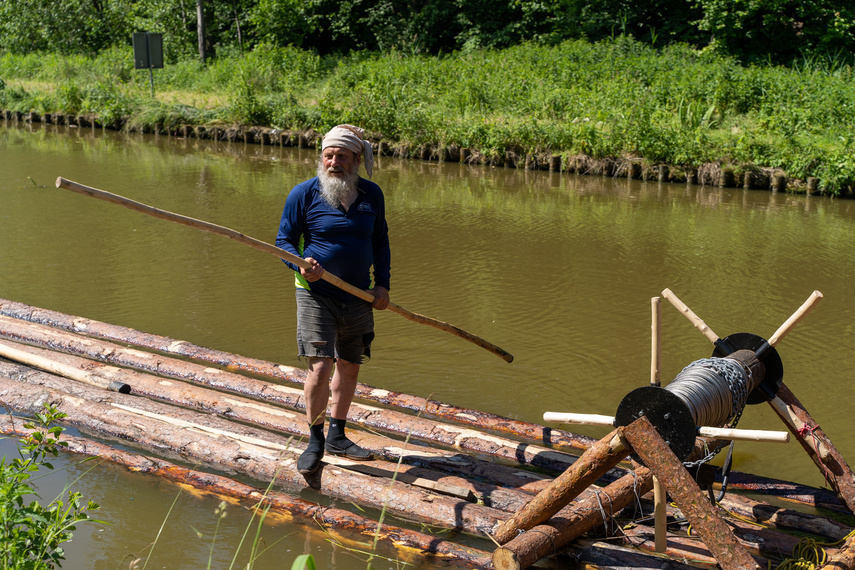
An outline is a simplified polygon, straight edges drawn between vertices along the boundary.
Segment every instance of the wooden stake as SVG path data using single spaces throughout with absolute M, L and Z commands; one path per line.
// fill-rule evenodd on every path
M 820 470 L 826 480 L 851 513 L 855 514 L 855 474 L 831 441 L 802 404 L 786 385 L 781 382 L 776 395 L 769 403 Z
M 773 348 L 810 312 L 823 297 L 820 291 L 815 290 L 800 308 L 796 310 L 791 317 L 784 322 L 768 341 Z
M 308 270 L 312 266 L 304 260 L 284 250 L 243 234 L 232 229 L 160 209 L 108 192 L 90 187 L 59 177 L 56 181 L 56 187 L 65 189 L 115 204 L 158 218 L 223 236 L 253 248 L 273 255 Z M 469 341 L 499 356 L 509 363 L 513 361 L 513 356 L 503 349 L 475 335 L 448 323 L 409 311 L 391 302 L 388 309 L 412 321 L 434 327 Z M 369 303 L 374 302 L 374 297 L 370 292 L 360 289 L 326 271 L 322 274 L 322 279 L 343 290 Z
M 667 300 L 685 316 L 707 339 L 714 344 L 720 339 L 706 324 L 703 320 L 699 317 L 686 305 L 667 288 L 662 291 L 662 296 Z
M 624 428 L 623 432 L 633 449 L 655 475 L 666 484 L 672 497 L 694 529 L 701 537 L 723 570 L 745 570 L 759 567 L 752 557 L 739 542 L 731 529 L 718 515 L 714 507 L 694 480 L 648 420 L 643 416 Z
M 662 553 L 667 550 L 667 490 L 660 480 L 654 476 L 653 479 L 654 503 L 654 520 L 655 552 Z
M 755 441 L 785 443 L 789 441 L 789 434 L 785 432 L 762 430 L 752 430 L 703 426 L 698 428 L 698 435 L 702 437 L 742 441 Z M 615 421 L 614 416 L 608 416 L 592 414 L 545 412 L 543 416 L 544 421 L 575 424 L 590 425 L 613 426 Z
M 654 501 L 654 523 L 655 551 L 659 553 L 665 552 L 667 548 L 667 516 L 666 505 L 667 493 L 665 487 L 654 475 L 653 479 Z M 661 362 L 661 301 L 659 297 L 652 297 L 651 302 L 651 374 L 650 383 L 654 386 L 661 386 L 660 372 Z
M 661 386 L 661 373 L 660 369 L 661 363 L 661 302 L 659 297 L 652 297 L 651 302 L 652 321 L 651 328 L 651 374 L 650 381 L 651 385 L 657 386 Z

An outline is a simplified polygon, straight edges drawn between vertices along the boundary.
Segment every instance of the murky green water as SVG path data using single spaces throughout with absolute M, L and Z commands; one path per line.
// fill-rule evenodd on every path
M 778 347 L 788 384 L 851 463 L 855 454 L 851 394 L 855 202 L 780 194 L 395 160 L 381 157 L 373 178 L 386 192 L 393 252 L 392 299 L 402 307 L 453 323 L 485 338 L 516 355 L 512 364 L 453 336 L 388 313 L 378 314 L 374 360 L 363 368 L 362 382 L 529 421 L 539 421 L 544 410 L 612 414 L 627 391 L 650 381 L 650 299 L 669 287 L 720 336 L 747 331 L 768 338 L 817 288 L 826 298 Z M 287 191 L 313 173 L 316 151 L 227 144 L 36 125 L 28 127 L 0 123 L 0 297 L 186 340 L 205 346 L 299 366 L 295 355 L 292 277 L 278 259 L 220 237 L 179 226 L 53 187 L 57 175 L 273 242 Z M 101 515 L 109 524 L 79 530 L 64 568 L 124 568 L 154 540 L 164 519 L 167 523 L 148 568 L 207 567 L 209 541 L 197 538 L 193 528 L 211 536 L 218 501 L 182 494 L 167 517 L 178 490 L 168 483 L 102 466 L 80 479 L 83 492 L 104 506 Z M 295 526 L 269 525 L 263 531 L 267 545 L 282 538 L 255 568 L 278 568 L 303 551 L 316 554 L 322 567 L 365 568 L 359 557 L 329 546 L 323 535 Z M 796 442 L 785 444 L 738 443 L 735 468 L 821 486 L 824 479 Z M 666 383 L 691 361 L 711 355 L 711 344 L 682 316 L 663 300 L 662 379 Z M 230 507 L 218 530 L 215 568 L 227 568 L 249 519 L 241 507 Z M 778 417 L 765 404 L 748 408 L 739 427 L 782 430 Z M 606 429 L 577 427 L 576 431 L 599 437 Z M 70 466 L 75 477 L 88 467 Z

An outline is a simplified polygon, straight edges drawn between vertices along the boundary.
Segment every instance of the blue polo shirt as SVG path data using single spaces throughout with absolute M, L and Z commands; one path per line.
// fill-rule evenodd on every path
M 374 285 L 390 289 L 390 265 L 391 259 L 383 193 L 377 184 L 359 177 L 357 199 L 346 212 L 341 204 L 336 208 L 331 207 L 320 194 L 319 181 L 316 177 L 295 186 L 287 197 L 275 245 L 301 258 L 313 257 L 328 272 L 361 289 L 372 288 L 370 270 L 373 265 Z M 302 277 L 298 266 L 285 261 L 288 266 L 296 272 L 296 285 L 346 302 L 352 302 L 357 298 L 321 279 L 310 284 Z

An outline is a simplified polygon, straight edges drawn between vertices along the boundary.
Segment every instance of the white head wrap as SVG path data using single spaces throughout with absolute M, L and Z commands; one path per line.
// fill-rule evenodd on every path
M 344 148 L 363 156 L 364 160 L 364 165 L 369 178 L 372 176 L 374 160 L 373 152 L 370 142 L 363 140 L 364 136 L 364 129 L 350 125 L 344 124 L 332 128 L 323 138 L 322 146 L 322 150 L 329 147 Z

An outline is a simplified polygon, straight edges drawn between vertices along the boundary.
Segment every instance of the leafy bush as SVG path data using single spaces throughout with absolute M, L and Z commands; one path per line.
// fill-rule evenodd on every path
M 79 492 L 65 492 L 45 506 L 35 500 L 27 502 L 30 497 L 39 498 L 36 489 L 32 486 L 31 477 L 40 469 L 54 469 L 48 458 L 57 456 L 59 448 L 67 445 L 59 439 L 64 428 L 50 425 L 67 415 L 45 404 L 45 412 L 36 415 L 38 426 L 45 431 L 33 431 L 30 437 L 20 442 L 17 456 L 9 461 L 5 457 L 0 460 L 0 562 L 5 569 L 45 570 L 60 566 L 65 554 L 61 545 L 71 539 L 78 523 L 92 521 L 88 513 L 99 508 L 96 503 L 84 501 Z M 29 423 L 24 425 L 28 429 L 35 429 L 36 425 Z

